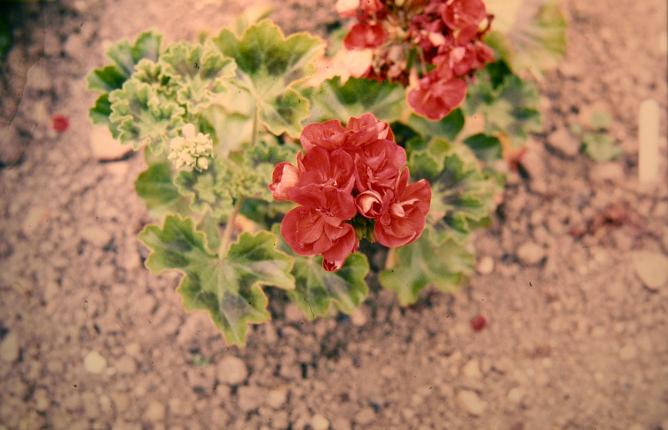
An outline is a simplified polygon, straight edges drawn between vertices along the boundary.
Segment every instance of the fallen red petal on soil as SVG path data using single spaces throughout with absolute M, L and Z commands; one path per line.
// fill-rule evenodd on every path
M 478 316 L 473 317 L 470 322 L 471 326 L 474 331 L 478 332 L 482 330 L 486 327 L 487 323 L 487 321 L 485 317 L 481 315 L 476 315 Z
M 54 115 L 52 118 L 52 128 L 57 132 L 61 133 L 67 130 L 69 126 L 69 119 L 66 117 L 62 115 Z

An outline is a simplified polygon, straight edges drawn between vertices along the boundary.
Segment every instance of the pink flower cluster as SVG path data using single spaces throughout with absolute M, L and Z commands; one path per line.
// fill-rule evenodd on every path
M 357 118 L 351 118 L 346 127 L 336 120 L 312 124 L 304 128 L 300 139 L 304 152 L 298 153 L 296 166 L 286 162 L 276 164 L 270 189 L 276 200 L 290 200 L 300 205 L 286 214 L 281 224 L 281 233 L 290 247 L 300 256 L 323 255 L 323 268 L 329 271 L 339 270 L 349 255 L 359 247 L 359 239 L 350 221 L 358 215 L 374 222 L 373 235 L 375 240 L 385 246 L 398 247 L 412 242 L 419 237 L 424 227 L 431 200 L 431 187 L 425 179 L 410 184 L 405 150 L 395 143 L 393 134 L 388 124 L 380 121 L 370 113 Z
M 345 38 L 345 46 L 349 49 L 376 49 L 377 57 L 365 76 L 385 80 L 407 83 L 409 74 L 407 56 L 412 46 L 417 46 L 425 69 L 416 88 L 409 92 L 408 101 L 416 112 L 432 120 L 442 119 L 465 100 L 467 88 L 465 78 L 494 59 L 493 51 L 480 40 L 488 30 L 492 19 L 487 13 L 483 0 L 407 0 L 400 8 L 391 0 L 361 0 L 355 12 L 357 22 Z M 342 16 L 351 16 L 351 11 L 343 11 Z M 480 28 L 486 20 L 486 28 Z

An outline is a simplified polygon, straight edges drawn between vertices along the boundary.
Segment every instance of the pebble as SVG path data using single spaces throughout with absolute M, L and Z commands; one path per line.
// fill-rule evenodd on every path
M 468 378 L 473 379 L 481 379 L 482 375 L 479 364 L 478 360 L 474 358 L 467 362 L 464 366 L 462 370 L 463 375 Z
M 107 126 L 103 125 L 93 125 L 90 136 L 90 145 L 94 158 L 100 161 L 114 161 L 122 159 L 132 151 L 132 146 L 122 144 L 113 138 Z
M 3 361 L 11 363 L 17 360 L 19 356 L 20 350 L 19 344 L 18 337 L 15 332 L 10 332 L 12 333 L 7 334 L 0 345 L 0 357 Z
M 45 412 L 49 408 L 50 404 L 49 396 L 46 390 L 42 388 L 38 388 L 34 393 L 33 397 L 35 404 L 35 410 L 39 412 Z
M 14 125 L 10 125 L 0 128 L 0 153 L 0 165 L 4 165 L 9 166 L 18 164 L 22 159 L 24 154 L 25 148 L 24 144 L 20 141 L 20 137 L 18 131 Z
M 81 232 L 81 236 L 87 241 L 96 246 L 101 248 L 108 244 L 112 239 L 112 234 L 98 226 L 91 225 L 86 227 L 82 228 Z
M 532 180 L 541 179 L 545 176 L 545 161 L 546 156 L 543 149 L 529 143 L 527 145 L 528 150 L 521 159 L 521 164 L 532 179 Z
M 84 51 L 85 45 L 83 39 L 80 34 L 74 33 L 67 38 L 65 43 L 64 50 L 66 54 L 72 58 L 80 58 L 80 57 Z
M 372 409 L 367 407 L 361 410 L 356 414 L 354 419 L 357 424 L 362 425 L 370 424 L 375 418 L 375 413 Z
M 311 419 L 311 427 L 315 430 L 327 430 L 329 427 L 329 421 L 323 416 L 319 414 L 315 414 Z
M 517 250 L 517 256 L 522 263 L 526 265 L 535 265 L 541 262 L 545 256 L 545 252 L 544 248 L 534 243 L 530 242 L 524 242 Z
M 284 405 L 287 399 L 288 394 L 288 390 L 283 387 L 279 387 L 281 388 L 276 388 L 271 390 L 268 394 L 267 399 L 267 404 L 273 408 L 278 409 Z
M 612 162 L 605 162 L 603 163 L 596 163 L 591 169 L 589 175 L 590 179 L 594 182 L 608 182 L 617 183 L 624 179 L 624 171 L 623 167 L 620 163 Z
M 356 309 L 350 316 L 352 322 L 354 326 L 360 327 L 365 325 L 368 319 L 364 308 L 360 307 L 360 308 Z
M 334 430 L 349 430 L 351 429 L 351 425 L 349 420 L 343 417 L 337 417 L 339 418 L 335 418 L 332 422 L 332 426 Z
M 460 404 L 468 413 L 472 415 L 477 416 L 481 415 L 486 410 L 487 406 L 486 402 L 480 399 L 478 395 L 474 392 L 469 390 L 461 390 L 457 395 L 457 399 Z
M 144 414 L 144 418 L 148 421 L 153 423 L 158 422 L 164 421 L 166 412 L 165 406 L 161 403 L 157 401 L 153 400 L 149 404 Z
M 633 360 L 636 356 L 637 354 L 637 350 L 635 346 L 631 344 L 628 344 L 623 347 L 622 348 L 619 353 L 621 359 L 625 361 L 629 361 Z
M 31 236 L 42 223 L 47 220 L 49 216 L 49 212 L 47 208 L 38 206 L 33 206 L 28 210 L 27 214 L 24 219 L 22 225 L 22 232 L 27 236 Z
M 548 145 L 567 157 L 575 157 L 579 153 L 580 143 L 571 135 L 569 131 L 564 128 L 559 128 L 548 136 Z
M 116 363 L 116 367 L 119 372 L 123 374 L 134 374 L 137 370 L 137 363 L 130 355 L 125 355 Z
M 239 388 L 237 393 L 238 397 L 238 405 L 241 410 L 245 412 L 249 412 L 256 409 L 262 405 L 263 400 L 265 396 L 258 387 L 254 386 L 243 386 Z
M 240 359 L 234 356 L 226 356 L 217 364 L 217 377 L 220 382 L 229 385 L 239 385 L 245 380 L 248 375 L 248 372 L 245 363 Z
M 507 396 L 508 400 L 513 403 L 520 403 L 523 397 L 524 397 L 524 393 L 522 389 L 518 387 L 513 387 L 515 388 L 510 389 Z
M 477 270 L 479 274 L 486 275 L 490 274 L 493 272 L 495 263 L 493 258 L 489 256 L 483 256 L 479 261 L 477 266 Z
M 106 359 L 96 351 L 91 351 L 85 356 L 84 361 L 84 367 L 89 373 L 98 374 L 102 373 L 106 369 L 107 363 Z
M 632 263 L 636 273 L 645 287 L 653 291 L 657 291 L 667 283 L 668 279 L 668 257 L 658 252 L 642 250 L 632 252 L 631 257 Z

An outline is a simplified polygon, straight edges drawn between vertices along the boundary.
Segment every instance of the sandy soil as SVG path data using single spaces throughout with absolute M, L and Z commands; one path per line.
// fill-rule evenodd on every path
M 175 290 L 177 276 L 152 277 L 141 265 L 146 253 L 134 236 L 149 219 L 132 186 L 143 162 L 134 155 L 115 162 L 99 162 L 93 154 L 87 109 L 95 97 L 85 90 L 83 78 L 90 68 L 101 65 L 104 46 L 152 26 L 165 32 L 168 40 L 195 37 L 201 29 L 218 29 L 247 3 L 235 0 L 187 2 L 75 0 L 26 13 L 27 26 L 2 70 L 2 124 L 13 123 L 1 134 L 0 214 L 0 428 L 109 429 L 472 429 L 668 429 L 668 285 L 650 289 L 639 280 L 631 258 L 639 251 L 668 255 L 668 192 L 665 160 L 661 185 L 647 191 L 636 184 L 637 118 L 640 101 L 650 97 L 661 103 L 664 143 L 666 134 L 666 4 L 664 0 L 563 2 L 569 19 L 569 53 L 563 64 L 542 83 L 546 130 L 532 139 L 522 174 L 513 176 L 493 227 L 476 238 L 481 270 L 468 285 L 455 295 L 432 294 L 415 307 L 401 309 L 390 292 L 374 291 L 358 315 L 308 323 L 276 293 L 272 298 L 273 323 L 254 329 L 245 350 L 227 347 L 204 315 L 184 313 Z M 615 120 L 611 133 L 624 144 L 625 154 L 622 161 L 600 164 L 564 151 L 563 132 L 595 106 L 608 110 Z M 323 30 L 337 18 L 319 2 L 291 0 L 280 3 L 276 18 L 287 30 Z M 68 131 L 58 134 L 50 129 L 50 117 L 60 113 L 71 119 Z M 473 332 L 469 320 L 480 313 L 489 321 L 481 332 Z

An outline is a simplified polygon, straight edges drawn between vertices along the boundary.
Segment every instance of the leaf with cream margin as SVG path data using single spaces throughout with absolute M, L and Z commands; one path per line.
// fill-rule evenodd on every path
M 314 70 L 313 63 L 324 53 L 324 44 L 322 40 L 306 33 L 298 33 L 285 37 L 280 29 L 268 19 L 251 26 L 239 37 L 229 29 L 223 30 L 213 41 L 223 54 L 234 59 L 237 65 L 237 86 L 248 92 L 254 103 L 254 109 L 261 124 L 274 135 L 285 133 L 297 137 L 301 131 L 302 123 L 308 116 L 310 109 L 308 100 L 298 91 L 298 85 L 311 76 Z
M 277 239 L 271 232 L 263 231 L 256 234 L 243 233 L 223 257 L 209 251 L 204 233 L 197 231 L 191 219 L 177 216 L 167 216 L 162 227 L 154 225 L 147 226 L 138 237 L 151 251 L 145 264 L 155 275 L 170 270 L 178 270 L 184 274 L 178 289 L 187 310 L 205 310 L 222 333 L 228 345 L 245 345 L 249 324 L 263 324 L 271 318 L 267 308 L 268 300 L 262 287 L 269 286 L 290 290 L 294 288 L 294 278 L 290 273 L 293 266 L 293 258 L 276 249 Z

